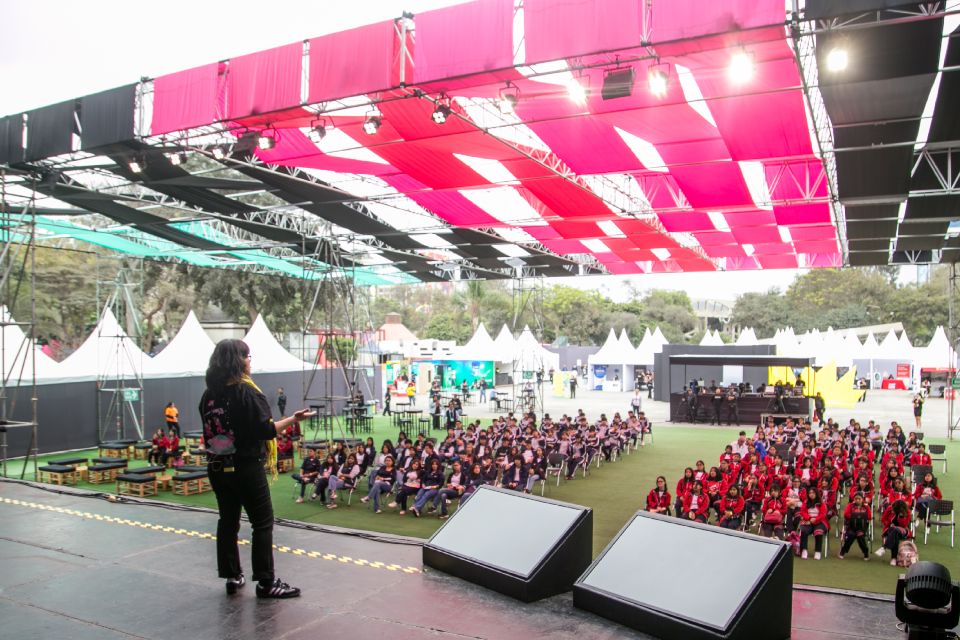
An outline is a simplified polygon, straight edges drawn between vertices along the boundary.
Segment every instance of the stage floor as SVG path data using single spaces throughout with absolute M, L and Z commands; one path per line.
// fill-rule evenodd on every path
M 250 584 L 237 596 L 227 597 L 216 574 L 214 549 L 215 513 L 172 510 L 155 506 L 110 503 L 100 499 L 58 494 L 19 484 L 0 481 L 0 635 L 7 638 L 66 637 L 73 639 L 168 638 L 294 638 L 311 637 L 363 639 L 475 638 L 516 639 L 553 638 L 588 639 L 649 637 L 575 608 L 569 593 L 528 605 L 422 567 L 420 545 L 410 540 L 315 532 L 280 526 L 275 531 L 277 576 L 303 589 L 302 598 L 283 601 L 257 601 Z M 892 602 L 832 594 L 794 591 L 793 639 L 899 638 Z M 240 550 L 249 571 L 248 547 Z M 693 589 L 691 598 L 710 597 Z M 245 524 L 240 536 L 250 535 Z

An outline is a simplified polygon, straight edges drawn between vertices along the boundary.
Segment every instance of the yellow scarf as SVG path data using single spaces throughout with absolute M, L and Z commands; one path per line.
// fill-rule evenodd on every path
M 275 480 L 279 478 L 278 469 L 278 456 L 277 443 L 276 439 L 270 439 L 266 441 L 266 469 L 271 472 L 272 479 Z M 250 376 L 244 375 L 240 378 L 240 382 L 248 385 L 259 393 L 263 393 Z

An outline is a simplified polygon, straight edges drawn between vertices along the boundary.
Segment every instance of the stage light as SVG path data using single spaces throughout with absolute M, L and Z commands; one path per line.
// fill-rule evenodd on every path
M 175 152 L 167 155 L 170 162 L 173 166 L 179 166 L 185 163 L 187 159 L 186 152 Z
M 501 113 L 513 113 L 519 101 L 519 89 L 508 80 L 506 86 L 500 90 L 499 95 L 498 107 Z
M 753 55 L 744 50 L 740 50 L 731 57 L 730 63 L 728 69 L 728 76 L 732 82 L 740 84 L 748 82 L 753 78 L 755 71 L 755 67 Z
M 629 97 L 632 93 L 634 82 L 634 71 L 632 67 L 618 68 L 611 70 L 605 71 L 601 91 L 601 99 L 608 100 L 625 97 Z
M 836 47 L 829 51 L 827 58 L 827 66 L 829 71 L 834 72 L 840 72 L 846 69 L 848 65 L 848 53 L 846 49 L 841 47 Z
M 583 106 L 587 104 L 587 91 L 581 83 L 579 78 L 573 77 L 567 84 L 567 90 L 569 98 L 578 105 Z
M 373 111 L 368 114 L 363 124 L 363 129 L 365 133 L 372 136 L 377 133 L 382 123 L 381 114 L 377 111 Z
M 135 174 L 140 174 L 143 170 L 143 164 L 144 164 L 142 159 L 133 159 L 128 162 L 128 166 L 131 172 Z
M 257 147 L 262 150 L 266 150 L 273 149 L 276 144 L 276 139 L 277 133 L 273 128 L 268 130 L 264 130 L 257 138 Z M 273 133 L 268 135 L 268 131 Z
M 922 561 L 914 564 L 909 568 L 906 574 L 898 579 L 895 603 L 896 616 L 904 625 L 908 640 L 938 640 L 954 637 L 946 630 L 955 628 L 960 621 L 960 586 L 952 583 L 950 573 L 946 567 L 937 563 Z
M 316 144 L 323 140 L 326 134 L 326 120 L 322 118 L 311 122 L 311 127 L 310 136 Z
M 668 87 L 668 76 L 666 64 L 656 64 L 648 68 L 648 84 L 651 94 L 659 98 L 663 98 L 666 95 Z
M 432 114 L 432 118 L 435 123 L 439 125 L 444 124 L 452 113 L 451 107 L 445 104 L 437 104 Z
M 227 156 L 227 151 L 224 145 L 217 144 L 213 146 L 211 151 L 214 158 L 218 160 L 222 160 Z

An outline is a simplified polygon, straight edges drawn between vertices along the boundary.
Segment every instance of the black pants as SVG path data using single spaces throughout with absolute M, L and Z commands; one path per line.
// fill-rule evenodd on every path
M 278 402 L 278 407 L 280 414 L 281 417 L 285 416 L 285 414 L 286 402 Z
M 732 421 L 736 421 L 737 426 L 740 426 L 740 421 L 738 409 L 738 404 L 733 403 L 727 405 L 727 420 L 729 427 Z
M 866 536 L 864 532 L 852 532 L 845 533 L 842 547 L 840 553 L 842 555 L 846 555 L 855 541 L 858 545 L 864 557 L 868 557 L 869 553 L 867 545 L 865 540 Z
M 167 421 L 166 424 L 167 430 L 174 430 L 178 438 L 179 438 L 181 434 L 180 429 L 179 423 L 175 421 Z
M 252 578 L 257 581 L 274 579 L 274 567 L 272 549 L 272 534 L 274 519 L 270 491 L 263 465 L 259 460 L 238 463 L 232 472 L 218 470 L 222 465 L 215 463 L 208 465 L 209 478 L 218 503 L 219 517 L 217 529 L 217 549 L 218 575 L 222 578 L 234 578 L 242 573 L 238 544 L 241 509 L 246 512 L 252 528 Z
M 808 547 L 808 540 L 810 535 L 814 534 L 814 546 L 816 552 L 822 552 L 823 546 L 823 538 L 828 532 L 827 528 L 821 523 L 817 523 L 809 525 L 801 525 L 799 529 L 800 533 L 800 548 L 805 551 Z

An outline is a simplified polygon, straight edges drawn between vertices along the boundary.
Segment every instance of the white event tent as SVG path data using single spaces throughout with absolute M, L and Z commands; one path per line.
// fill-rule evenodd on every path
M 496 352 L 496 344 L 487 331 L 482 321 L 468 342 L 462 346 L 456 348 L 453 352 L 451 359 L 462 361 L 494 361 L 497 359 Z
M 56 377 L 59 364 L 39 348 L 30 344 L 30 340 L 21 328 L 10 315 L 6 307 L 0 307 L 0 320 L 3 324 L 2 331 L 0 335 L 0 356 L 2 360 L 3 376 L 9 386 L 26 385 L 31 383 L 35 366 L 37 383 Z
M 312 369 L 312 364 L 301 360 L 289 352 L 280 344 L 269 330 L 262 316 L 258 315 L 248 332 L 243 339 L 250 349 L 251 357 L 251 374 L 286 372 L 308 369 Z
M 499 362 L 513 362 L 515 355 L 516 341 L 508 327 L 504 324 L 494 342 L 493 357 Z
M 114 379 L 135 380 L 141 378 L 149 356 L 142 351 L 125 332 L 110 309 L 105 308 L 96 327 L 82 344 L 69 356 L 56 367 L 56 379 L 49 382 L 82 379 L 95 379 L 102 377 Z
M 144 376 L 154 378 L 201 376 L 205 373 L 215 345 L 201 325 L 192 309 L 185 319 L 183 324 L 175 336 L 162 351 L 144 363 Z
M 542 371 L 546 374 L 550 369 L 559 370 L 559 354 L 547 350 L 535 337 L 529 327 L 525 327 L 516 340 L 513 353 L 513 364 L 514 380 L 518 381 L 518 374 L 525 372 L 533 372 Z

